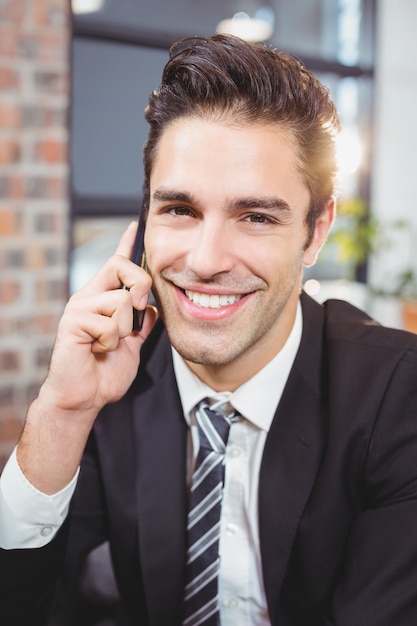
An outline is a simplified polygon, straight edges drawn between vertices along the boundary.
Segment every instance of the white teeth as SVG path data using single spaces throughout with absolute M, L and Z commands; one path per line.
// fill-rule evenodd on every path
M 205 308 L 220 308 L 227 305 L 235 303 L 241 299 L 241 295 L 234 294 L 228 295 L 219 295 L 215 294 L 213 295 L 185 290 L 185 293 L 190 300 L 194 303 Z
M 199 297 L 199 303 L 202 307 L 206 308 L 210 306 L 210 296 L 207 294 L 200 294 Z

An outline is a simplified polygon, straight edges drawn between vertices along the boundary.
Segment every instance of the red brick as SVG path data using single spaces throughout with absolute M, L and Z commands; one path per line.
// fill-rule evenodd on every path
M 23 177 L 19 175 L 15 176 L 5 176 L 0 174 L 0 199 L 14 200 L 21 199 L 25 197 L 25 188 L 24 181 Z M 1 167 L 0 170 L 1 173 Z
M 14 139 L 6 139 L 2 138 L 0 141 L 0 164 L 3 165 L 14 163 L 20 160 L 20 145 L 18 141 Z
M 0 145 L 0 188 L 0 242 L 0 266 L 0 337 L 13 337 L 17 342 L 0 350 L 0 369 L 10 371 L 11 385 L 0 373 L 0 465 L 4 462 L 19 435 L 29 401 L 36 395 L 45 373 L 50 350 L 67 296 L 66 277 L 55 279 L 44 268 L 59 264 L 64 271 L 67 219 L 68 179 L 55 165 L 68 162 L 65 137 L 59 133 L 68 129 L 70 0 L 0 0 Z M 31 286 L 26 296 L 28 306 L 21 307 L 25 282 L 19 276 L 34 266 L 46 274 L 43 285 L 36 285 L 41 276 L 30 277 Z M 24 353 L 32 356 L 32 376 L 29 382 L 23 360 Z M 23 156 L 40 166 L 35 169 L 21 167 L 19 160 Z M 38 305 L 37 297 L 42 296 L 45 313 Z M 61 143 L 47 143 L 62 137 Z M 30 131 L 26 139 L 21 130 Z
M 68 8 L 70 3 L 60 0 L 32 0 L 31 5 L 34 22 L 38 25 L 47 26 L 45 25 L 58 26 L 64 26 L 68 19 Z
M 17 441 L 20 436 L 22 429 L 22 421 L 19 419 L 6 418 L 0 422 L 0 439 L 2 442 L 9 441 Z
M 0 304 L 11 304 L 17 301 L 20 295 L 21 291 L 21 286 L 19 282 L 12 280 L 8 280 L 0 282 Z
M 0 237 L 9 236 L 14 236 L 21 233 L 21 223 L 20 214 L 9 207 L 5 206 L 0 206 Z
M 17 55 L 18 46 L 18 42 L 17 35 L 14 29 L 11 29 L 5 25 L 0 25 L 0 56 L 12 57 Z
M 19 82 L 19 77 L 16 71 L 7 67 L 0 66 L 0 89 L 2 92 L 9 91 L 15 91 L 19 86 L 20 80 Z
M 61 314 L 60 312 L 52 314 L 44 314 L 33 317 L 30 313 L 18 316 L 15 315 L 7 317 L 3 314 L 0 317 L 0 337 L 18 333 L 23 337 L 29 335 L 39 337 L 44 335 L 55 337 Z
M 6 402 L 3 406 L 0 406 L 0 421 L 15 420 L 22 422 L 22 417 L 24 418 L 26 414 L 27 407 L 22 408 L 22 406 L 19 406 L 21 403 L 17 401 L 18 393 L 14 393 L 12 397 L 12 403 L 8 406 Z
M 58 314 L 48 314 L 40 315 L 36 316 L 33 320 L 34 324 L 34 330 L 42 334 L 55 334 L 60 320 L 61 314 L 57 313 Z
M 68 53 L 68 41 L 66 36 L 60 34 L 56 35 L 42 35 L 38 41 L 38 53 L 37 55 L 39 60 L 50 62 L 64 61 L 67 57 Z
M 55 108 L 45 109 L 45 125 L 50 126 L 62 128 L 68 128 L 68 107 L 57 107 Z
M 44 267 L 44 257 L 43 250 L 41 246 L 31 246 L 27 251 L 27 268 L 32 269 Z
M 21 123 L 20 114 L 20 108 L 16 105 L 2 105 L 0 102 L 0 128 L 19 128 Z
M 42 161 L 52 163 L 59 163 L 66 162 L 68 157 L 67 154 L 67 143 L 59 140 L 43 140 L 45 141 L 38 142 L 36 146 L 36 158 Z
M 20 355 L 19 351 L 15 350 L 5 350 L 0 352 L 0 371 L 6 372 L 7 371 L 15 371 L 19 369 L 20 365 Z

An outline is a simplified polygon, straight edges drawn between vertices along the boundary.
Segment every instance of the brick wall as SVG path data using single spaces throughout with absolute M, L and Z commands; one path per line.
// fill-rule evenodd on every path
M 67 261 L 69 210 L 67 191 L 68 170 L 67 149 L 68 137 L 67 124 L 69 93 L 69 25 L 67 0 L 0 0 L 0 469 L 18 438 L 29 402 L 34 396 L 45 375 L 58 321 L 67 297 Z

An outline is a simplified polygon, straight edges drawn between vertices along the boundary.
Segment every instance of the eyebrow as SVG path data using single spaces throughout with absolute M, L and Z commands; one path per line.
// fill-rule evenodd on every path
M 231 208 L 236 210 L 249 209 L 247 210 L 266 209 L 273 212 L 286 212 L 291 213 L 291 207 L 286 201 L 280 198 L 267 196 L 268 197 L 248 197 L 238 198 L 232 201 Z
M 163 188 L 158 188 L 152 195 L 152 199 L 156 201 L 174 201 L 183 202 L 188 204 L 192 204 L 196 203 L 196 199 L 191 195 L 185 192 Z
M 291 207 L 284 199 L 273 196 L 267 196 L 261 197 L 250 196 L 246 197 L 236 198 L 231 201 L 229 206 L 232 211 L 264 209 L 274 212 L 278 212 L 291 213 Z M 162 188 L 158 188 L 152 195 L 152 199 L 156 201 L 167 201 L 182 202 L 186 204 L 195 205 L 199 204 L 198 200 L 192 195 L 187 192 L 172 189 Z

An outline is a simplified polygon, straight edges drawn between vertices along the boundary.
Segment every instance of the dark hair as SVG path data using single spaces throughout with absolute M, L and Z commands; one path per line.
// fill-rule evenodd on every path
M 251 44 L 233 36 L 217 35 L 207 39 L 198 37 L 181 40 L 172 46 L 169 60 L 164 68 L 161 86 L 151 94 L 145 115 L 150 127 L 149 136 L 144 148 L 144 211 L 149 209 L 149 182 L 159 140 L 165 128 L 176 118 L 195 116 L 218 119 L 233 119 L 233 123 L 276 123 L 288 131 L 298 152 L 299 169 L 311 196 L 310 206 L 306 219 L 309 243 L 313 234 L 316 221 L 335 192 L 336 172 L 335 137 L 340 128 L 337 112 L 326 88 L 293 57 L 276 51 L 263 44 Z

